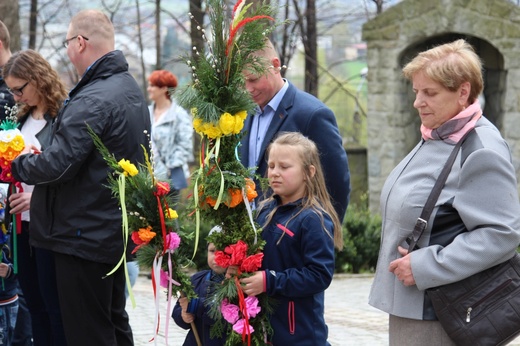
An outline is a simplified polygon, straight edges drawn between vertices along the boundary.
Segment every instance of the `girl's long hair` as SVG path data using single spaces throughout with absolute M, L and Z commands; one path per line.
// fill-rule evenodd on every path
M 275 145 L 283 146 L 284 145 L 291 146 L 297 152 L 298 156 L 301 161 L 305 178 L 305 190 L 301 209 L 287 221 L 287 224 L 301 213 L 305 209 L 312 209 L 320 217 L 323 229 L 333 240 L 335 247 L 340 251 L 343 247 L 342 225 L 332 204 L 330 196 L 327 189 L 317 147 L 314 142 L 298 132 L 281 132 L 269 146 L 267 150 L 267 158 L 272 147 Z M 324 221 L 324 214 L 326 213 L 331 217 L 333 224 L 333 235 L 325 228 Z M 272 195 L 260 203 L 259 211 L 274 200 L 274 196 Z M 270 223 L 278 207 L 275 207 L 268 215 L 264 226 Z M 310 166 L 315 166 L 315 175 L 311 176 Z

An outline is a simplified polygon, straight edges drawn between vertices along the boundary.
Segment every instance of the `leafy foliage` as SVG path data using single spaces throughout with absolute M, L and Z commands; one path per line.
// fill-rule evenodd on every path
M 346 272 L 359 273 L 363 271 L 374 271 L 377 261 L 380 244 L 381 230 L 381 219 L 379 215 L 373 215 L 369 212 L 367 195 L 365 194 L 361 199 L 360 204 L 350 204 L 347 210 L 345 221 L 343 227 L 344 246 L 343 251 L 336 253 L 336 271 L 341 272 Z
M 178 225 L 177 219 L 177 212 L 170 208 L 174 203 L 172 197 L 169 193 L 169 183 L 156 180 L 153 172 L 152 165 L 147 155 L 147 150 L 143 147 L 146 162 L 137 167 L 126 159 L 117 160 L 90 127 L 87 127 L 97 149 L 109 167 L 108 186 L 111 190 L 113 195 L 119 202 L 122 213 L 122 222 L 123 232 L 133 244 L 128 246 L 134 249 L 140 268 L 152 269 L 158 258 L 166 256 L 170 259 L 161 262 L 161 269 L 168 277 L 180 284 L 172 286 L 172 294 L 182 293 L 189 297 L 196 297 L 189 276 L 184 269 L 192 264 L 186 242 L 193 236 Z M 171 265 L 171 273 L 168 267 L 168 261 Z
M 246 69 L 264 73 L 264 67 L 255 57 L 253 53 L 264 48 L 268 34 L 276 26 L 272 23 L 276 10 L 267 4 L 249 3 L 239 0 L 232 10 L 232 18 L 227 17 L 229 12 L 226 0 L 208 0 L 208 5 L 211 41 L 206 35 L 206 31 L 199 27 L 200 32 L 206 43 L 205 52 L 196 52 L 198 58 L 193 61 L 186 57 L 186 62 L 192 71 L 193 83 L 180 90 L 176 95 L 179 104 L 191 111 L 195 131 L 201 135 L 200 167 L 193 175 L 191 185 L 193 189 L 189 207 L 195 214 L 196 231 L 195 244 L 196 248 L 201 222 L 221 227 L 221 231 L 213 233 L 207 237 L 208 242 L 214 243 L 217 249 L 216 257 L 226 261 L 228 255 L 232 259 L 222 267 L 238 267 L 236 274 L 228 274 L 222 285 L 218 285 L 211 300 L 213 316 L 217 322 L 211 331 L 215 335 L 227 335 L 226 345 L 242 344 L 250 338 L 253 345 L 264 345 L 266 334 L 271 332 L 267 315 L 270 310 L 266 294 L 258 296 L 261 310 L 250 317 L 238 279 L 257 269 L 241 267 L 237 258 L 261 258 L 261 252 L 265 243 L 260 236 L 260 228 L 253 218 L 250 204 L 257 195 L 252 177 L 252 172 L 241 164 L 238 154 L 242 128 L 248 113 L 256 106 L 245 87 L 245 80 L 242 73 Z M 223 302 L 241 308 L 234 322 L 224 320 L 220 310 Z M 246 330 L 245 334 L 236 330 L 241 326 Z M 237 257 L 231 255 L 235 250 L 241 254 Z

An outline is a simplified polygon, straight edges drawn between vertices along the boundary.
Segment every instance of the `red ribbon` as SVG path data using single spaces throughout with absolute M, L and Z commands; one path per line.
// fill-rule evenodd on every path
M 164 240 L 163 247 L 163 254 L 165 253 L 168 248 L 166 242 L 166 228 L 163 207 L 162 209 L 161 197 L 163 197 L 163 201 L 165 201 L 164 196 L 169 193 L 170 189 L 170 187 L 168 183 L 164 182 L 157 182 L 156 187 L 156 191 L 154 191 L 154 195 L 156 196 L 157 200 L 158 209 L 160 220 L 163 239 Z
M 157 202 L 158 206 L 159 218 L 160 216 L 161 229 L 164 242 L 163 247 L 163 254 L 165 253 L 167 249 L 166 238 L 166 228 L 164 214 L 162 207 L 161 201 L 160 200 L 160 196 L 156 194 Z
M 15 220 L 16 222 L 16 234 L 21 234 L 22 230 L 22 224 L 21 213 L 17 213 L 16 216 Z M 18 192 L 21 193 L 25 192 L 24 191 L 22 184 L 19 182 L 15 182 L 15 187 L 18 188 Z M 16 192 L 16 189 L 13 189 L 13 192 Z
M 239 308 L 242 314 L 244 320 L 244 324 L 242 334 L 242 342 L 245 342 L 245 337 L 247 333 L 248 341 L 248 346 L 252 345 L 251 344 L 251 335 L 249 327 L 250 326 L 248 314 L 244 296 L 240 283 L 238 279 L 238 276 L 235 276 L 235 284 L 236 284 L 239 301 Z

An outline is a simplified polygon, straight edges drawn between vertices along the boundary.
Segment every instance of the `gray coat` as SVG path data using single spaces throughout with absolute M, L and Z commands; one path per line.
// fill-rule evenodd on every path
M 189 162 L 193 162 L 193 130 L 191 117 L 186 110 L 181 107 L 173 101 L 167 112 L 161 117 L 157 123 L 153 124 L 154 105 L 149 106 L 149 110 L 152 124 L 152 143 L 154 155 L 154 170 L 157 177 L 161 179 L 165 179 L 169 177 L 169 173 L 171 169 L 179 167 L 186 169 Z
M 509 147 L 493 124 L 483 117 L 477 123 L 475 130 L 463 144 L 433 211 L 426 230 L 418 244 L 420 248 L 411 254 L 411 266 L 416 285 L 406 288 L 388 269 L 390 262 L 401 257 L 396 249 L 410 235 L 437 178 L 454 146 L 439 140 L 421 141 L 398 165 L 388 177 L 381 194 L 382 230 L 381 247 L 374 281 L 369 298 L 369 304 L 390 314 L 411 319 L 428 320 L 435 319 L 431 305 L 425 299 L 425 289 L 458 281 L 512 257 L 520 241 L 520 207 L 517 189 L 517 181 Z

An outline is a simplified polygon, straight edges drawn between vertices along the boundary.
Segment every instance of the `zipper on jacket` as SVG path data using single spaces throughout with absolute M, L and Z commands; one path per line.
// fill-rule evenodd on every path
M 291 335 L 294 335 L 295 331 L 295 322 L 294 305 L 294 301 L 289 301 L 288 310 L 288 317 L 289 331 Z
M 508 279 L 483 297 L 481 299 L 474 303 L 472 307 L 468 307 L 466 313 L 466 321 L 468 324 L 471 320 L 471 311 L 486 300 L 499 291 L 503 289 L 509 285 L 512 281 L 512 279 Z

